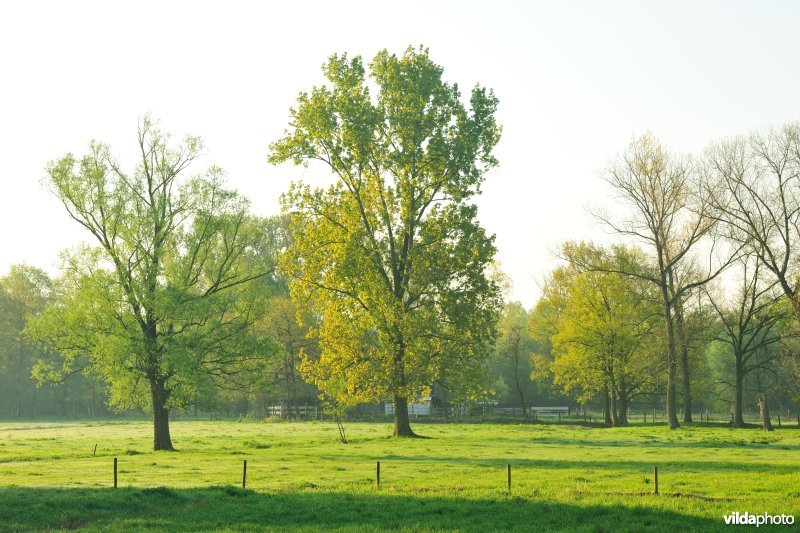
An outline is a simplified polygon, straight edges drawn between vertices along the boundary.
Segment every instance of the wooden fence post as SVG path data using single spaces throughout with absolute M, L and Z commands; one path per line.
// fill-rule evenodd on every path
M 117 457 L 114 457 L 113 462 L 113 479 L 114 477 L 113 484 L 114 488 L 116 489 L 118 485 L 118 461 Z
M 242 487 L 243 489 L 246 488 L 246 484 L 247 466 L 247 459 L 243 460 L 243 468 Z
M 659 494 L 658 479 L 658 470 L 657 466 L 655 467 L 654 468 L 654 494 L 657 495 Z
M 507 487 L 508 491 L 511 491 L 511 465 L 507 463 Z
M 376 489 L 380 489 L 381 482 L 380 477 L 380 461 L 377 461 L 376 466 Z

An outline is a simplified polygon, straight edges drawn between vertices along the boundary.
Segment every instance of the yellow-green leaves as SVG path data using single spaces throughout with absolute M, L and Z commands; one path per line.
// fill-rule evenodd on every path
M 348 404 L 392 398 L 410 399 L 426 394 L 435 381 L 457 390 L 486 390 L 475 386 L 493 335 L 494 314 L 499 306 L 499 289 L 485 274 L 495 252 L 493 241 L 477 223 L 475 207 L 470 203 L 487 171 L 497 163 L 491 154 L 501 131 L 493 119 L 497 101 L 491 92 L 476 87 L 467 108 L 456 86 L 442 81 L 442 68 L 431 61 L 426 49 L 409 49 L 400 56 L 381 51 L 369 65 L 369 82 L 361 58 L 333 55 L 323 69 L 329 83 L 300 95 L 286 136 L 272 144 L 271 162 L 323 163 L 312 168 L 333 174 L 337 182 L 325 190 L 295 183 L 283 199 L 284 210 L 291 215 L 294 242 L 282 259 L 281 270 L 292 277 L 291 291 L 301 313 L 319 316 L 320 356 L 304 360 L 303 373 L 331 397 Z
M 596 398 L 606 391 L 626 401 L 639 394 L 653 391 L 658 380 L 660 369 L 661 330 L 659 307 L 651 285 L 647 281 L 628 278 L 614 272 L 588 271 L 572 264 L 554 272 L 543 292 L 543 297 L 537 306 L 536 321 L 532 323 L 536 335 L 549 337 L 555 359 L 550 366 L 555 383 L 568 393 L 576 393 L 584 402 Z M 600 259 L 604 250 L 589 245 L 568 245 L 569 253 L 577 263 Z

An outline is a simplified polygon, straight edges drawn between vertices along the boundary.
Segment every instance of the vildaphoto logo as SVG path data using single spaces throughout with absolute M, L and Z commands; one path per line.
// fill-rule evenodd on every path
M 735 512 L 724 516 L 725 525 L 754 525 L 758 527 L 761 525 L 790 525 L 794 524 L 795 520 L 793 515 L 787 515 L 783 514 L 777 515 L 771 515 L 767 513 L 759 514 L 751 514 L 747 512 L 742 513 Z

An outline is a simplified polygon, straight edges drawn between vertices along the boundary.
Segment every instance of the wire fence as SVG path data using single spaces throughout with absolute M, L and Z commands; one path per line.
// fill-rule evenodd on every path
M 113 457 L 113 484 L 110 486 L 115 489 L 119 487 L 119 462 L 118 457 Z M 505 469 L 506 476 L 504 490 L 512 491 L 512 463 L 507 463 Z M 242 459 L 241 481 L 241 488 L 247 489 L 248 459 Z M 375 481 L 374 486 L 376 490 L 381 490 L 381 461 L 376 461 L 375 466 Z M 652 494 L 659 495 L 658 467 L 653 467 L 653 487 Z

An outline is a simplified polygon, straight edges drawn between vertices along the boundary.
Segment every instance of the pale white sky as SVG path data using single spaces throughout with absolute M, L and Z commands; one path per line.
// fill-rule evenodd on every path
M 608 195 L 599 176 L 603 166 L 635 136 L 649 129 L 675 150 L 698 152 L 713 139 L 800 119 L 800 3 L 773 1 L 416 2 L 297 2 L 269 5 L 264 2 L 36 2 L 10 2 L 0 5 L 0 273 L 21 261 L 55 272 L 58 251 L 85 238 L 40 183 L 46 163 L 70 151 L 81 155 L 92 137 L 110 143 L 123 162 L 133 157 L 138 116 L 150 111 L 168 132 L 200 134 L 209 146 L 205 164 L 217 163 L 227 171 L 230 183 L 251 199 L 256 214 L 277 213 L 279 196 L 293 179 L 317 180 L 313 172 L 291 167 L 271 168 L 266 161 L 268 144 L 280 136 L 298 92 L 322 82 L 320 66 L 332 52 L 346 52 L 370 58 L 383 47 L 401 53 L 407 45 L 426 44 L 436 62 L 444 66 L 446 79 L 467 89 L 477 82 L 494 89 L 500 100 L 499 120 L 505 131 L 496 152 L 501 165 L 489 175 L 479 202 L 481 223 L 497 237 L 500 262 L 514 281 L 513 296 L 529 307 L 539 294 L 538 282 L 556 262 L 550 253 L 562 240 L 602 237 L 584 209 Z

